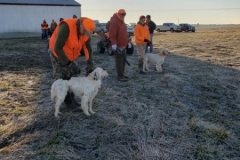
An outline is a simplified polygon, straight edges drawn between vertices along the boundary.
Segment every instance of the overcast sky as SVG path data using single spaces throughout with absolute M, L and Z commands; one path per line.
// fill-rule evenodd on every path
M 82 15 L 90 18 L 98 20 L 101 22 L 107 22 L 114 13 L 118 11 L 118 9 L 125 9 L 127 13 L 125 20 L 126 23 L 134 23 L 138 21 L 140 15 L 145 15 L 149 14 L 152 16 L 152 20 L 159 24 L 166 22 L 172 22 L 177 24 L 186 22 L 193 24 L 240 24 L 240 0 L 75 0 L 82 5 L 81 10 Z

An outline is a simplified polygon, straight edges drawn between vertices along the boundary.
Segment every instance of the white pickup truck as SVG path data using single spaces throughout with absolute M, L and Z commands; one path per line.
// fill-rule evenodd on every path
M 168 31 L 173 32 L 181 32 L 181 27 L 173 23 L 163 23 L 163 25 L 157 25 L 156 27 L 156 31 L 160 32 L 164 32 Z

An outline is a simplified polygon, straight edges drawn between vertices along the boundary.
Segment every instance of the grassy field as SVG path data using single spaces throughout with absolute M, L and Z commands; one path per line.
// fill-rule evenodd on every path
M 130 78 L 129 82 L 123 83 L 117 81 L 114 60 L 113 56 L 97 53 L 96 48 L 98 37 L 94 34 L 92 43 L 94 51 L 94 65 L 107 69 L 109 76 L 103 82 L 102 87 L 94 100 L 93 109 L 97 113 L 89 117 L 85 116 L 79 108 L 67 108 L 63 105 L 61 109 L 63 113 L 59 119 L 55 119 L 53 105 L 50 99 L 50 87 L 54 80 L 52 76 L 52 68 L 49 56 L 47 52 L 47 41 L 35 38 L 0 39 L 0 156 L 0 160 L 24 159 L 28 160 L 53 159 L 65 160 L 69 159 L 96 160 L 179 160 L 187 159 L 234 160 L 240 159 L 240 49 L 239 45 L 240 37 L 240 26 L 230 26 L 219 28 L 211 28 L 203 27 L 196 28 L 196 33 L 155 33 L 154 38 L 155 54 L 160 49 L 167 49 L 170 53 L 165 60 L 162 73 L 150 72 L 144 75 L 139 75 L 137 71 L 137 52 L 127 57 L 132 66 L 126 66 L 126 73 Z M 78 61 L 83 74 L 86 63 L 83 56 Z

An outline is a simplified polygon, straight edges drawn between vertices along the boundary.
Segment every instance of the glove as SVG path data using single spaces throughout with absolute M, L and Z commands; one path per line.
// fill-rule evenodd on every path
M 130 47 L 131 49 L 132 45 L 129 41 L 128 46 L 129 49 Z
M 114 52 L 117 48 L 117 45 L 115 44 L 113 46 L 112 44 L 112 49 Z
M 147 43 L 148 46 L 151 46 L 152 44 L 151 40 L 150 42 L 149 40 Z
M 69 62 L 71 63 L 67 65 L 68 70 L 73 74 L 80 74 L 81 72 L 80 68 L 79 68 L 77 63 L 75 62 Z
M 94 66 L 93 68 L 93 63 L 89 61 L 87 61 L 87 67 L 85 68 L 86 72 L 86 76 L 88 76 L 88 74 L 92 72 L 94 69 L 93 70 Z
M 148 39 L 144 39 L 144 42 L 149 42 L 149 40 Z

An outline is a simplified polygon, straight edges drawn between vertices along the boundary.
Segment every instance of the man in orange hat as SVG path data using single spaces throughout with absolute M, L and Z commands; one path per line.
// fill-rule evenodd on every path
M 136 46 L 138 57 L 138 69 L 140 74 L 143 74 L 143 61 L 145 53 L 145 49 L 147 44 L 151 44 L 150 37 L 149 29 L 145 22 L 146 19 L 144 15 L 140 16 L 139 20 L 134 29 L 135 40 Z
M 126 24 L 125 25 L 124 19 L 126 15 L 126 13 L 124 9 L 119 9 L 119 11 L 112 16 L 110 22 L 109 32 L 109 36 L 112 46 L 112 50 L 114 51 L 115 59 L 115 65 L 117 73 L 118 79 L 119 81 L 124 82 L 128 81 L 128 78 L 125 74 L 124 76 L 125 68 L 125 62 L 123 57 L 126 57 L 126 47 L 128 44 L 128 36 Z
M 53 68 L 53 75 L 56 79 L 60 79 L 69 80 L 73 76 L 79 75 L 81 71 L 76 62 L 77 58 L 80 56 L 81 50 L 83 50 L 87 61 L 87 65 L 86 72 L 89 73 L 93 69 L 92 56 L 92 50 L 90 42 L 90 37 L 92 33 L 95 28 L 95 24 L 93 20 L 89 18 L 83 18 L 75 19 L 71 18 L 69 19 L 65 19 L 59 23 L 51 37 L 49 43 L 49 50 Z M 69 94 L 66 96 L 65 103 L 71 104 L 71 100 L 73 96 Z

